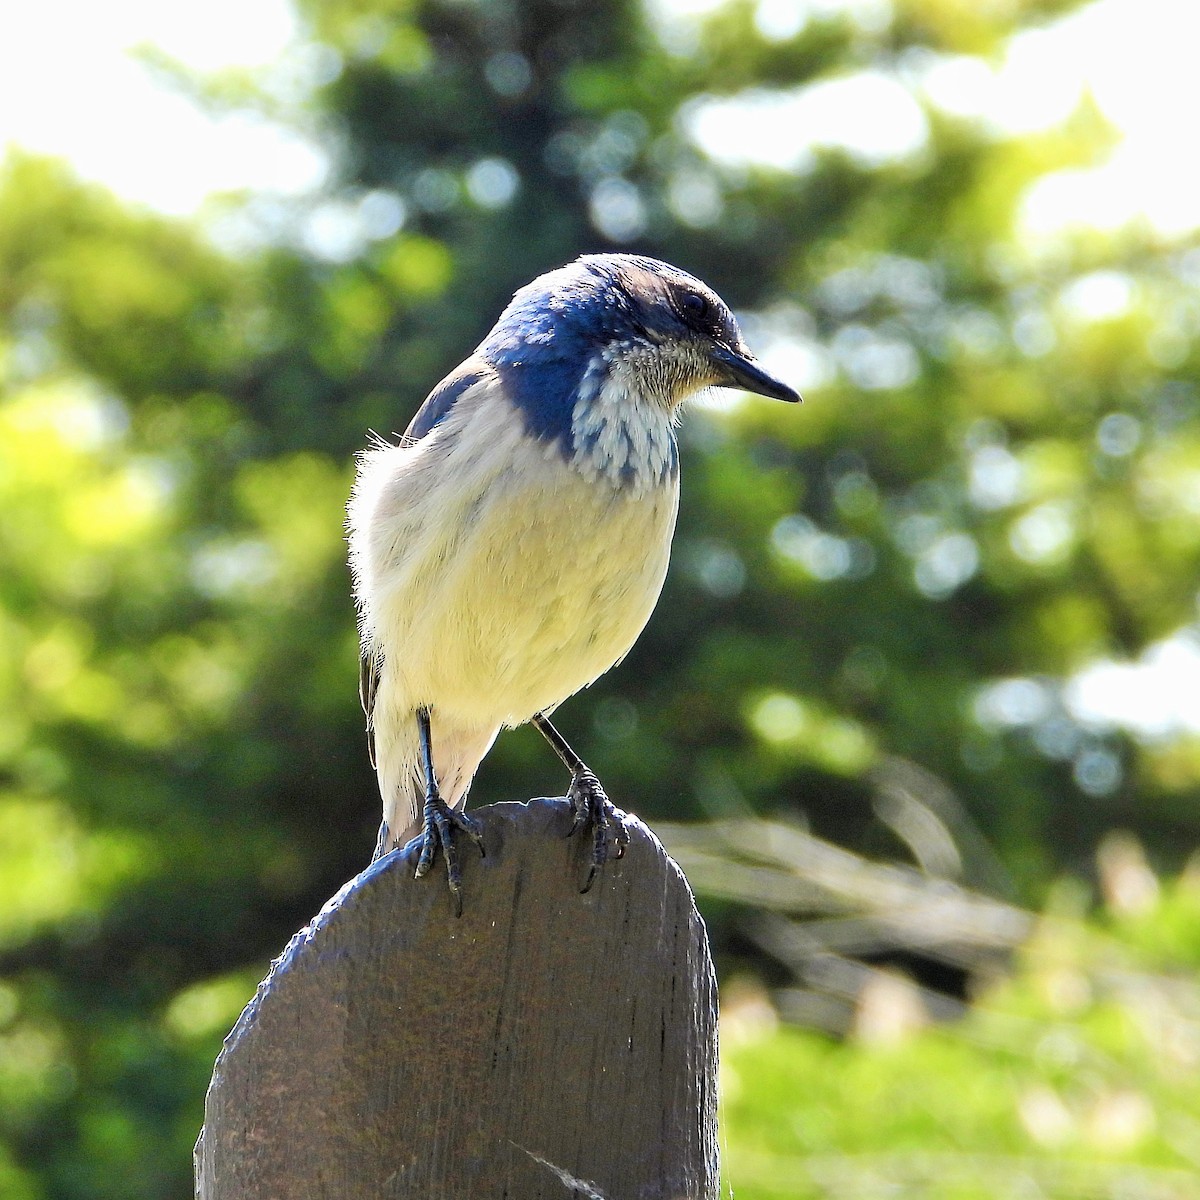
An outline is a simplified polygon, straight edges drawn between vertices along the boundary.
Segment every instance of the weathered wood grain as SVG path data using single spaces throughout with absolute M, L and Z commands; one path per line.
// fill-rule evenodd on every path
M 421 1197 L 430 1200 L 564 1200 L 570 1196 L 611 1200 L 715 1200 L 718 1189 L 716 1118 L 716 989 L 704 928 L 683 875 L 643 824 L 630 820 L 631 844 L 623 860 L 608 863 L 589 894 L 581 896 L 589 839 L 563 837 L 571 821 L 565 800 L 541 800 L 480 808 L 488 858 L 464 845 L 464 915 L 455 920 L 441 868 L 419 882 L 400 851 L 383 859 L 347 885 L 289 945 L 234 1028 L 215 1067 L 196 1155 L 197 1195 L 204 1200 L 346 1200 Z

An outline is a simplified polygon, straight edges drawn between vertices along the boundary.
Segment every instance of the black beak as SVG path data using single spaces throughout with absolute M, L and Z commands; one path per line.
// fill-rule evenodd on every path
M 716 383 L 723 386 L 738 387 L 750 392 L 788 402 L 798 402 L 802 399 L 797 391 L 780 380 L 769 374 L 749 355 L 718 345 L 712 351 L 710 357 L 719 374 Z

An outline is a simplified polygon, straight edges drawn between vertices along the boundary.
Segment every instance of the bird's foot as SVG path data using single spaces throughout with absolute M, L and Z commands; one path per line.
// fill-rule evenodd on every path
M 486 856 L 480 825 L 474 818 L 447 805 L 438 792 L 427 793 L 424 807 L 422 832 L 414 842 L 421 847 L 415 873 L 416 878 L 424 877 L 432 866 L 439 846 L 445 858 L 448 883 L 452 896 L 456 917 L 461 917 L 462 907 L 461 870 L 454 838 L 455 830 L 461 831 L 474 842 L 482 857 Z
M 590 867 L 580 893 L 589 891 L 597 873 L 612 856 L 618 859 L 623 856 L 629 843 L 629 833 L 624 823 L 626 814 L 611 802 L 595 774 L 582 765 L 574 774 L 567 796 L 572 806 L 573 820 L 567 837 L 591 826 L 593 839 Z M 610 851 L 610 840 L 614 849 Z

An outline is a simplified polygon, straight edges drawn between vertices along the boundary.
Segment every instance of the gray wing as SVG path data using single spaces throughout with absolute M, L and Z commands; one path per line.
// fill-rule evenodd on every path
M 471 387 L 482 380 L 494 376 L 494 371 L 484 360 L 472 355 L 438 384 L 429 395 L 413 418 L 405 433 L 405 438 L 414 441 L 421 439 L 441 422 L 449 413 L 459 398 Z
M 439 424 L 449 413 L 459 398 L 472 386 L 495 374 L 489 363 L 473 355 L 441 381 L 425 400 L 405 432 L 404 439 L 410 443 L 423 437 Z M 373 710 L 383 662 L 382 652 L 364 645 L 360 662 L 360 699 L 366 718 L 368 750 L 372 766 L 377 767 L 374 733 Z
M 369 650 L 365 647 L 360 662 L 360 674 L 359 689 L 360 701 L 366 717 L 366 728 L 369 759 L 373 768 L 377 767 L 373 718 L 373 711 L 382 668 L 382 655 L 377 651 Z

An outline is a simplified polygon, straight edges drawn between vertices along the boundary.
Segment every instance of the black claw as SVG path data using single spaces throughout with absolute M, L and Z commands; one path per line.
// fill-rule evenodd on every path
M 612 804 L 596 776 L 588 768 L 582 767 L 575 772 L 568 795 L 573 811 L 572 824 L 567 837 L 591 825 L 593 833 L 592 853 L 588 873 L 580 891 L 585 894 L 590 890 L 598 872 L 608 862 L 610 837 L 615 847 L 614 858 L 622 858 L 629 843 L 629 834 L 624 824 L 625 813 Z
M 454 838 L 455 828 L 473 840 L 483 858 L 485 853 L 481 830 L 477 822 L 462 811 L 451 809 L 442 798 L 438 790 L 433 760 L 431 724 L 431 715 L 428 707 L 420 707 L 416 713 L 425 783 L 425 799 L 422 830 L 419 840 L 421 848 L 414 876 L 421 878 L 429 871 L 440 845 L 446 861 L 448 886 L 451 892 L 457 918 L 462 915 L 461 875 Z
M 630 835 L 627 827 L 623 819 L 616 822 L 616 845 L 615 858 L 619 859 L 623 858 L 629 845 L 630 839 Z
M 629 843 L 629 833 L 624 823 L 626 814 L 612 804 L 596 776 L 587 767 L 545 715 L 540 712 L 533 716 L 532 721 L 573 776 L 568 798 L 572 806 L 572 822 L 566 836 L 571 836 L 590 825 L 593 830 L 593 844 L 589 870 L 581 892 L 586 893 L 591 887 L 597 873 L 608 859 L 610 833 L 615 847 L 614 858 L 622 858 Z
M 440 846 L 446 863 L 448 887 L 452 895 L 456 917 L 462 917 L 462 903 L 461 872 L 455 840 L 455 830 L 460 831 L 470 838 L 479 850 L 482 858 L 486 856 L 481 830 L 477 822 L 465 813 L 449 807 L 436 791 L 426 795 L 422 832 L 416 840 L 420 845 L 420 852 L 415 872 L 415 878 L 423 878 L 431 868 Z

